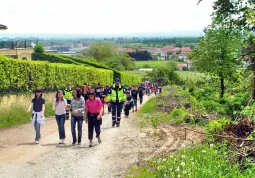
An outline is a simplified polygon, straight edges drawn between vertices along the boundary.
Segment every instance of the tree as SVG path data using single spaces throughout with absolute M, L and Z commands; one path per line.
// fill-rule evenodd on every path
M 88 56 L 92 56 L 93 57 L 98 61 L 101 62 L 99 61 L 104 61 L 108 58 L 110 58 L 114 56 L 115 55 L 116 55 L 115 49 L 109 44 L 105 42 L 99 41 L 101 42 L 98 42 L 90 46 L 86 53 Z
M 148 72 L 147 73 L 147 77 L 151 80 L 149 81 L 155 82 L 159 82 L 163 84 L 164 85 L 175 84 L 179 84 L 181 80 L 180 79 L 179 75 L 173 71 L 174 70 L 168 68 L 164 66 L 165 67 L 160 67 L 154 68 L 152 71 Z
M 243 52 L 242 56 L 248 56 L 251 60 L 251 65 L 249 68 L 253 73 L 253 80 L 255 83 L 255 70 L 254 63 L 255 59 L 254 56 L 255 50 L 253 42 L 255 42 L 255 36 L 253 35 L 255 31 L 255 13 L 254 9 L 255 1 L 253 0 L 216 0 L 214 3 L 214 13 L 212 14 L 214 19 L 215 23 L 219 24 L 222 23 L 229 23 L 231 24 L 231 28 L 235 28 L 247 32 L 247 36 L 246 41 L 247 39 L 248 46 L 244 48 Z M 255 99 L 255 84 L 253 84 L 253 99 Z M 198 4 L 199 3 L 206 0 L 199 0 Z
M 173 61 L 169 61 L 166 63 L 166 67 L 172 70 L 177 70 L 178 66 L 178 63 L 177 62 L 172 60 Z
M 34 47 L 33 51 L 35 52 L 33 53 L 44 53 L 44 47 L 42 45 L 38 44 L 37 43 Z
M 225 89 L 225 79 L 232 80 L 233 76 L 237 69 L 239 62 L 237 59 L 238 53 L 242 44 L 242 36 L 238 30 L 229 28 L 229 26 L 225 25 L 217 26 L 212 26 L 208 27 L 205 31 L 205 35 L 201 38 L 199 43 L 195 49 L 191 52 L 190 57 L 192 59 L 193 63 L 198 70 L 202 72 L 208 73 L 215 76 L 218 76 L 220 81 L 220 98 L 222 99 L 224 95 Z
M 105 59 L 107 60 L 103 63 L 107 66 L 117 70 L 133 70 L 135 68 L 135 64 L 127 54 L 120 54 L 122 55 L 117 55 L 107 59 Z

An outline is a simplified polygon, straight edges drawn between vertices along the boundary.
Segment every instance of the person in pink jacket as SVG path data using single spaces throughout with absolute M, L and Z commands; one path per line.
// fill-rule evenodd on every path
M 100 127 L 102 123 L 103 104 L 99 98 L 97 98 L 94 90 L 90 90 L 88 96 L 89 94 L 89 98 L 86 102 L 86 122 L 88 125 L 88 139 L 90 140 L 89 144 L 89 148 L 93 146 L 93 135 L 94 129 L 95 127 L 96 137 L 98 140 L 99 145 L 102 141 L 100 137 L 101 129 Z

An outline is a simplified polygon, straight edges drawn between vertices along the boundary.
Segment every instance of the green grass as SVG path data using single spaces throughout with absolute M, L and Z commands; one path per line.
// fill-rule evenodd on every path
M 170 155 L 163 157 L 159 158 L 155 158 L 149 161 L 148 161 L 147 165 L 133 169 L 130 174 L 125 177 L 130 178 L 140 178 L 144 177 L 153 178 L 198 178 L 202 177 L 211 178 L 228 178 L 232 177 L 245 178 L 249 178 L 254 177 L 255 166 L 252 167 L 244 171 L 241 171 L 238 164 L 232 164 L 232 157 L 227 154 L 228 149 L 226 145 L 222 144 L 217 145 L 209 144 L 201 144 L 191 148 L 184 148 L 179 151 L 174 155 Z
M 27 108 L 26 106 L 19 104 L 12 104 L 11 107 L 6 110 L 0 110 L 0 129 L 3 128 L 7 128 L 26 123 L 30 122 L 31 114 L 26 112 Z M 52 103 L 48 102 L 47 104 L 46 102 L 45 115 L 46 117 L 55 115 L 55 113 L 52 109 Z
M 145 65 L 149 65 L 151 68 L 156 67 L 165 66 L 168 61 L 163 61 L 160 60 L 156 61 L 136 61 L 135 63 L 137 68 L 141 68 Z M 180 63 L 182 62 L 177 62 Z
M 176 71 L 176 72 L 180 77 L 181 79 L 186 80 L 190 80 L 194 81 L 203 80 L 207 77 L 205 74 L 196 72 L 186 71 Z

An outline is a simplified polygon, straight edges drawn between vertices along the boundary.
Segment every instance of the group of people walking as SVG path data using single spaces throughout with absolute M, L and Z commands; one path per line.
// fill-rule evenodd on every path
M 69 83 L 66 84 L 66 88 L 62 91 L 61 90 L 57 91 L 56 96 L 53 102 L 53 110 L 55 110 L 55 115 L 59 133 L 59 144 L 65 144 L 65 140 L 66 136 L 65 131 L 65 121 L 71 117 L 71 129 L 73 141 L 73 145 L 77 144 L 80 145 L 82 140 L 82 128 L 84 119 L 88 127 L 89 148 L 94 145 L 93 140 L 94 130 L 95 130 L 98 143 L 100 144 L 102 141 L 100 137 L 102 120 L 105 111 L 104 109 L 106 105 L 108 108 L 108 113 L 112 113 L 112 127 L 120 127 L 121 113 L 124 107 L 125 118 L 129 116 L 129 112 L 132 108 L 133 112 L 137 111 L 137 101 L 139 95 L 140 105 L 143 101 L 143 96 L 146 91 L 144 85 L 129 87 L 120 84 L 119 78 L 116 78 L 113 85 L 109 87 L 100 85 L 100 82 L 95 89 L 85 83 L 81 88 L 76 87 L 72 88 Z M 40 128 L 44 123 L 45 101 L 43 98 L 43 92 L 41 89 L 37 89 L 27 112 L 30 112 L 33 107 L 32 118 L 32 123 L 36 132 L 35 143 L 38 144 L 41 137 Z

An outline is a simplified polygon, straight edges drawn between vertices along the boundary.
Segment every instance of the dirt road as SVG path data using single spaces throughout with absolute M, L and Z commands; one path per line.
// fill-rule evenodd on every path
M 58 145 L 58 136 L 57 125 L 54 117 L 47 118 L 46 125 L 41 129 L 42 137 L 39 145 L 34 145 L 34 130 L 30 124 L 26 124 L 18 127 L 0 131 L 0 177 L 10 178 L 15 177 L 38 177 L 42 178 L 61 177 L 76 177 L 97 178 L 101 177 L 106 178 L 119 177 L 123 177 L 126 171 L 130 165 L 139 163 L 143 159 L 152 155 L 165 151 L 170 148 L 174 150 L 184 143 L 180 141 L 179 136 L 171 131 L 168 134 L 166 126 L 162 131 L 164 136 L 161 138 L 149 136 L 148 129 L 142 130 L 138 128 L 136 122 L 137 118 L 136 113 L 131 113 L 130 118 L 122 118 L 121 127 L 117 128 L 111 128 L 111 115 L 107 114 L 103 116 L 102 133 L 101 137 L 103 142 L 91 148 L 88 147 L 87 132 L 87 126 L 84 121 L 83 130 L 83 134 L 82 145 L 72 146 L 71 132 L 69 119 L 65 124 L 67 137 L 65 145 Z M 189 140 L 185 142 L 191 143 Z

